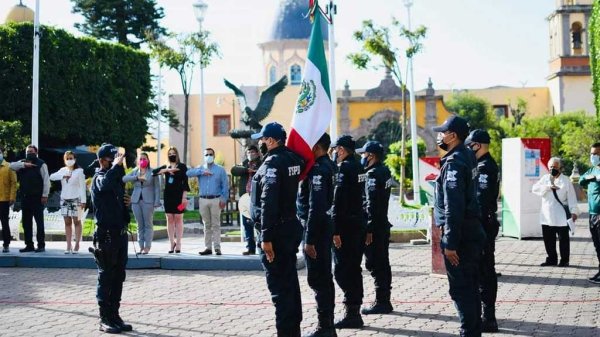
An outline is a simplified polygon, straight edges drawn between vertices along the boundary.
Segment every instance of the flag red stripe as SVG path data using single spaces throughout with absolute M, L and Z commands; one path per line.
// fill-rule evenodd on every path
M 299 155 L 304 159 L 306 164 L 305 168 L 302 173 L 300 179 L 304 179 L 313 165 L 315 161 L 313 153 L 311 148 L 297 131 L 293 127 L 290 131 L 289 136 L 287 140 L 287 147 Z

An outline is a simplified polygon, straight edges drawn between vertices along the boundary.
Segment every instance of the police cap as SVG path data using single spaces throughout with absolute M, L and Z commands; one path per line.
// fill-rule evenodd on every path
M 441 125 L 432 128 L 433 131 L 438 132 L 445 132 L 449 131 L 454 132 L 462 139 L 466 138 L 469 132 L 469 128 L 468 124 L 466 120 L 458 116 L 451 116 Z
M 114 159 L 115 155 L 118 153 L 118 149 L 114 146 L 111 144 L 104 144 L 98 149 L 97 153 L 97 157 L 100 158 L 107 158 Z
M 287 135 L 285 130 L 282 125 L 276 122 L 272 122 L 263 126 L 260 132 L 251 135 L 251 139 L 259 139 L 264 137 L 273 138 L 277 140 L 286 140 Z
M 353 136 L 347 135 L 341 135 L 335 142 L 331 143 L 330 147 L 334 147 L 341 146 L 348 148 L 352 150 L 355 150 L 356 144 L 355 146 L 355 142 L 352 137 Z
M 356 150 L 357 153 L 363 153 L 368 152 L 366 153 L 371 153 L 382 156 L 384 151 L 383 145 L 380 142 L 376 141 L 368 141 L 364 146 Z
M 482 129 L 478 129 L 471 131 L 471 132 L 465 141 L 465 145 L 468 145 L 472 143 L 489 144 L 491 140 L 488 132 Z

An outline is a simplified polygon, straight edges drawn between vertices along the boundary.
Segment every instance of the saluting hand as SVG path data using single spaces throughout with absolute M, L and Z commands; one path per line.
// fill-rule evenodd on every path
M 444 253 L 446 257 L 453 266 L 458 266 L 459 264 L 459 257 L 456 251 L 457 250 L 454 250 L 444 249 Z
M 265 253 L 267 259 L 269 263 L 272 263 L 274 261 L 275 255 L 272 244 L 271 242 L 262 242 L 262 246 L 261 244 L 262 249 Z

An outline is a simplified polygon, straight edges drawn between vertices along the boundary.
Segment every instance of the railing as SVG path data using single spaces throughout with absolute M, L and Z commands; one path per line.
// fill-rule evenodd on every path
M 61 232 L 64 231 L 64 218 L 60 211 L 53 212 L 49 212 L 46 208 L 44 211 L 44 227 L 45 231 L 57 231 Z M 22 219 L 22 212 L 13 212 L 11 209 L 9 212 L 9 223 L 11 234 L 14 238 L 18 238 L 18 229 Z M 82 214 L 82 219 L 86 218 L 89 210 L 87 208 Z M 34 236 L 36 232 L 36 227 L 34 224 L 33 229 Z M 35 222 L 35 218 L 33 221 Z

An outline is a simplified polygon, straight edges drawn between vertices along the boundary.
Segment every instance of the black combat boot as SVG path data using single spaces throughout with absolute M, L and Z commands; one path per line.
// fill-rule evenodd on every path
M 343 319 L 335 323 L 334 327 L 338 329 L 346 329 L 351 328 L 358 329 L 363 327 L 364 325 L 360 312 L 360 305 L 345 305 L 345 315 Z
M 482 326 L 482 332 L 499 332 L 497 321 L 495 315 L 495 308 L 484 307 L 484 309 L 481 328 Z
M 376 294 L 376 300 L 370 307 L 361 309 L 361 313 L 365 315 L 374 314 L 387 314 L 393 312 L 393 307 L 390 301 L 390 291 L 383 292 L 379 291 Z
M 308 334 L 303 337 L 337 337 L 337 334 L 333 324 L 333 314 L 323 314 L 319 313 L 318 318 L 318 323 L 317 327 L 314 331 Z
M 111 316 L 112 316 L 111 310 L 108 308 L 104 308 L 100 307 L 100 314 L 99 331 L 112 334 L 117 334 L 121 333 L 121 329 L 113 320 Z
M 120 331 L 127 332 L 134 330 L 131 324 L 126 324 L 120 316 L 119 313 L 120 304 L 115 304 L 117 305 L 113 305 L 113 315 L 112 319 L 115 324 L 116 325 L 122 330 Z

